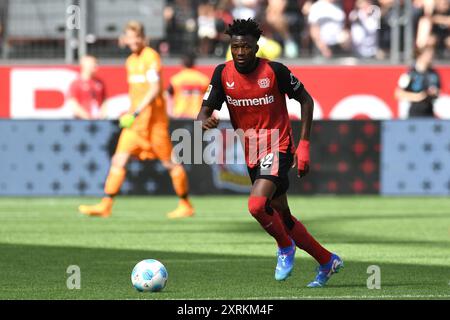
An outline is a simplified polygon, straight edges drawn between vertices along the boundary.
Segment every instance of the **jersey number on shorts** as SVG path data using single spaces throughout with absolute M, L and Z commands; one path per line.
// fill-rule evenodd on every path
M 261 168 L 266 169 L 270 168 L 272 166 L 274 158 L 274 154 L 272 153 L 268 153 L 262 160 L 260 166 Z

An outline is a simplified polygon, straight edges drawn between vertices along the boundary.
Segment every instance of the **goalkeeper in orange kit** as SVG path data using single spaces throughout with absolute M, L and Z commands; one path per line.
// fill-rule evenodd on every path
M 78 208 L 81 213 L 93 216 L 110 217 L 114 196 L 119 193 L 120 188 L 126 178 L 126 165 L 132 156 L 142 160 L 158 159 L 169 172 L 171 177 L 174 189 L 180 199 L 178 207 L 173 211 L 168 213 L 168 218 L 180 218 L 193 216 L 194 210 L 188 198 L 188 178 L 182 165 L 174 163 L 171 159 L 172 145 L 169 134 L 169 121 L 163 96 L 162 80 L 160 75 L 161 71 L 161 61 L 158 53 L 146 45 L 144 27 L 140 22 L 130 21 L 126 26 L 123 40 L 132 52 L 126 61 L 131 107 L 128 113 L 120 118 L 120 125 L 123 129 L 121 133 L 115 153 L 112 158 L 111 165 L 104 189 L 105 195 L 100 203 L 92 206 L 82 205 Z

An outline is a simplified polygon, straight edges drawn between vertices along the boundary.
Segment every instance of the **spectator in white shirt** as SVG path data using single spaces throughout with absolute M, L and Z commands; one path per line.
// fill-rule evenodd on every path
M 373 5 L 372 0 L 356 0 L 356 8 L 350 12 L 349 19 L 351 23 L 351 35 L 353 50 L 358 57 L 365 58 L 371 58 L 375 57 L 378 51 L 378 31 L 380 24 L 380 7 Z
M 327 58 L 330 58 L 337 53 L 345 52 L 349 48 L 350 42 L 349 32 L 345 28 L 345 13 L 335 2 L 335 0 L 319 0 L 312 4 L 309 12 L 308 21 L 310 25 L 310 31 L 311 37 L 315 45 L 322 55 Z
M 234 19 L 243 19 L 245 20 L 249 18 L 255 18 L 259 12 L 260 8 L 260 1 L 258 0 L 233 0 L 232 2 L 234 7 L 232 10 L 232 14 Z

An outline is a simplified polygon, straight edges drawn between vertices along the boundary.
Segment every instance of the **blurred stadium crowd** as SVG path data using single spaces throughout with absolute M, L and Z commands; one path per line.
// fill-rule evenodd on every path
M 187 48 L 200 56 L 207 57 L 225 57 L 227 49 L 227 38 L 223 33 L 227 25 L 234 19 L 255 18 L 261 23 L 265 36 L 263 45 L 270 46 L 273 58 L 282 56 L 287 58 L 322 57 L 326 58 L 339 57 L 352 57 L 374 59 L 385 59 L 389 54 L 391 49 L 394 25 L 399 24 L 399 32 L 394 35 L 399 38 L 400 50 L 404 50 L 407 24 L 412 30 L 411 47 L 419 48 L 431 44 L 437 48 L 437 58 L 444 59 L 450 57 L 450 0 L 166 0 L 161 2 L 162 17 L 152 17 L 150 13 L 147 17 L 161 21 L 161 36 L 151 37 L 151 45 L 164 56 L 178 56 L 186 52 Z M 0 0 L 0 33 L 3 58 L 38 57 L 40 52 L 43 57 L 50 57 L 46 46 L 65 48 L 62 39 L 52 36 L 52 32 L 47 32 L 48 36 L 30 37 L 24 31 L 22 38 L 20 29 L 24 28 L 23 23 L 25 17 L 32 25 L 32 16 L 25 13 L 33 6 L 42 6 L 35 15 L 41 20 L 41 25 L 49 26 L 54 19 L 49 12 L 56 15 L 55 0 L 34 1 L 20 0 L 16 1 Z M 145 11 L 145 6 L 155 6 L 156 2 L 142 0 L 116 1 L 103 0 L 94 2 L 103 5 L 98 9 L 89 11 L 89 24 L 97 26 L 100 19 L 121 20 L 133 6 L 139 11 Z M 104 38 L 94 33 L 88 40 L 90 52 L 98 56 L 123 57 L 122 52 L 117 49 L 117 38 L 109 37 Z M 64 35 L 64 20 L 56 26 L 60 35 Z M 120 27 L 108 24 L 108 31 L 120 32 Z M 104 10 L 112 10 L 117 6 L 117 14 L 107 13 L 103 16 Z M 14 11 L 16 17 L 21 17 L 22 24 L 14 24 Z M 44 48 L 37 53 L 29 48 L 37 47 Z M 56 1 L 63 5 L 62 10 L 68 1 Z M 72 0 L 73 4 L 80 0 Z
M 363 58 L 383 58 L 389 53 L 391 30 L 395 0 L 202 0 L 198 1 L 180 0 L 168 1 L 164 14 L 168 36 L 162 47 L 166 52 L 177 53 L 186 48 L 187 34 L 192 30 L 197 30 L 198 50 L 201 55 L 223 55 L 227 41 L 223 34 L 224 27 L 234 19 L 256 18 L 262 24 L 266 37 L 275 41 L 281 46 L 283 55 L 288 58 L 318 56 L 329 57 L 347 55 Z M 448 55 L 450 46 L 450 2 L 446 0 L 413 0 L 412 5 L 412 20 L 405 23 L 412 23 L 417 46 L 421 47 L 431 43 L 437 47 L 439 56 L 443 57 Z M 401 1 L 400 6 L 404 5 L 406 1 Z

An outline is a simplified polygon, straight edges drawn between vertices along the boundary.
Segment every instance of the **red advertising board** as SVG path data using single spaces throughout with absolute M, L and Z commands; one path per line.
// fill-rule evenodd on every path
M 407 113 L 407 105 L 397 102 L 394 98 L 394 92 L 399 76 L 406 70 L 406 66 L 288 66 L 304 84 L 316 101 L 315 119 L 389 119 L 404 118 Z M 72 112 L 65 104 L 65 96 L 70 84 L 77 76 L 77 67 L 59 66 L 0 66 L 0 118 L 28 119 L 33 118 L 51 119 L 72 118 Z M 115 117 L 126 110 L 129 104 L 127 93 L 126 73 L 123 66 L 101 66 L 99 72 L 99 76 L 104 82 L 106 86 L 110 116 Z M 440 118 L 450 119 L 450 66 L 436 66 L 441 77 L 442 85 L 441 95 L 437 102 L 435 111 Z M 166 87 L 171 76 L 180 70 L 180 66 L 166 66 L 163 72 L 164 84 Z M 290 113 L 294 119 L 300 115 L 299 105 L 294 101 L 290 101 L 288 105 Z M 200 66 L 200 70 L 211 77 L 214 66 Z M 223 116 L 226 117 L 226 108 L 224 108 Z

